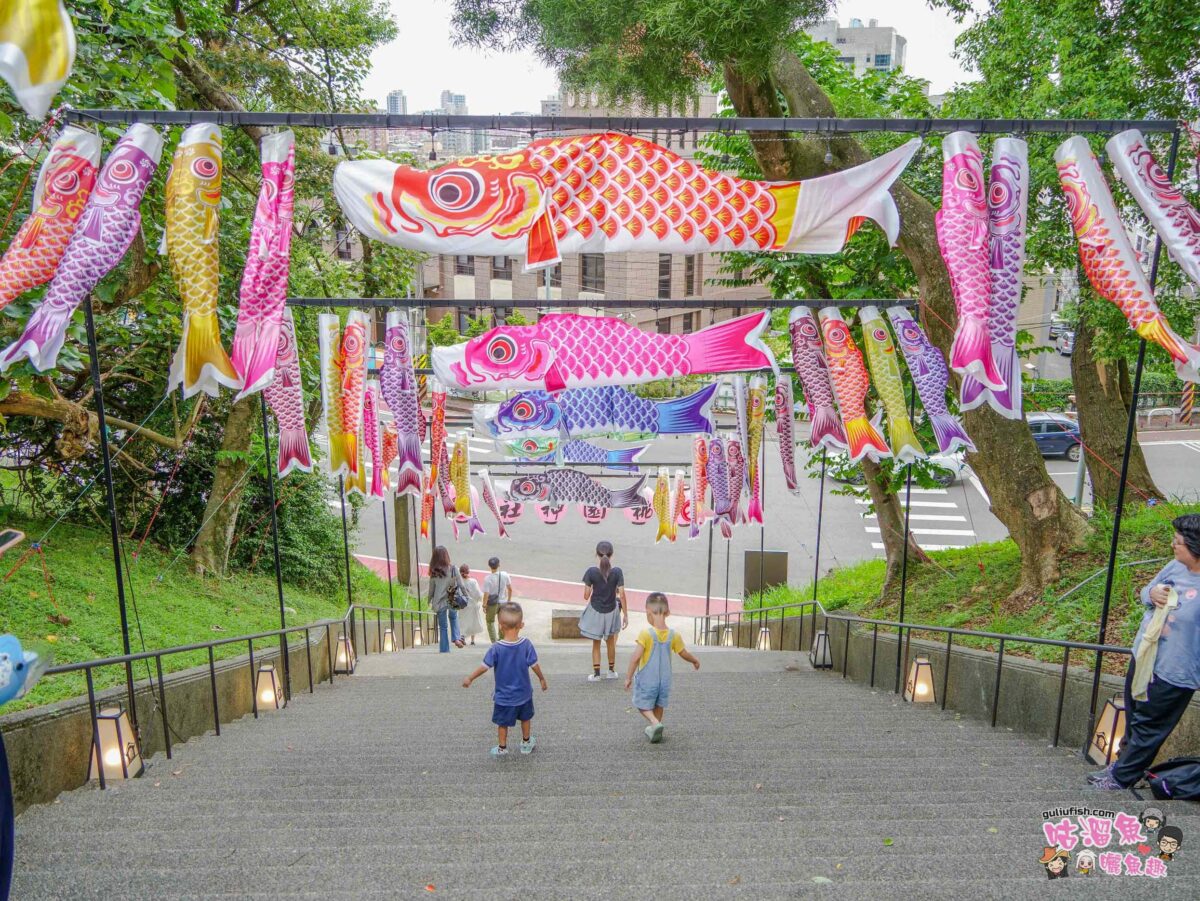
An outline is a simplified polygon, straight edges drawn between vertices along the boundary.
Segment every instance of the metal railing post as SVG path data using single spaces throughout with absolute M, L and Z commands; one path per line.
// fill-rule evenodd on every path
M 218 694 L 216 682 L 214 648 L 211 644 L 208 649 L 210 685 L 213 708 L 214 723 L 215 735 L 220 736 L 220 724 Z

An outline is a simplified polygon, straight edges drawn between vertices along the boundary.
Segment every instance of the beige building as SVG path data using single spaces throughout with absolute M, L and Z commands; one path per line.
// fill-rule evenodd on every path
M 834 47 L 838 54 L 839 61 L 860 76 L 867 71 L 903 70 L 905 65 L 907 41 L 892 27 L 879 25 L 877 19 L 869 19 L 866 25 L 859 18 L 851 18 L 847 27 L 841 27 L 836 19 L 826 19 L 807 29 L 809 36 L 818 41 L 823 41 Z

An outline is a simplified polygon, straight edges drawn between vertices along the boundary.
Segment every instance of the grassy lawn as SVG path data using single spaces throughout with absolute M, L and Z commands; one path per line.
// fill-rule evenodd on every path
M 1103 573 L 1065 599 L 1066 593 L 1107 564 L 1112 522 L 1105 512 L 1097 512 L 1093 519 L 1096 528 L 1085 547 L 1064 557 L 1061 578 L 1046 591 L 1042 600 L 1021 610 L 1004 604 L 1019 578 L 1019 560 L 1016 547 L 1010 540 L 980 544 L 970 548 L 931 552 L 932 564 L 909 567 L 905 615 L 906 622 L 1090 642 L 1096 642 L 1105 582 Z M 1157 562 L 1118 567 L 1112 597 L 1107 643 L 1130 646 L 1143 612 L 1135 593 L 1170 559 L 1171 519 L 1183 513 L 1197 511 L 1195 506 L 1161 505 L 1127 512 L 1121 526 L 1119 564 L 1148 560 Z M 819 599 L 827 609 L 848 611 L 867 618 L 897 620 L 899 609 L 899 590 L 879 598 L 884 572 L 883 560 L 873 560 L 838 570 L 820 580 Z M 747 601 L 747 609 L 812 599 L 812 583 L 802 586 L 781 586 Z M 1054 661 L 1061 660 L 1061 650 L 1036 646 L 1016 647 L 1011 650 Z M 962 640 L 963 644 L 987 648 L 989 642 Z
M 39 639 L 52 643 L 57 664 L 122 654 L 118 609 L 108 532 L 64 522 L 56 528 L 44 547 L 53 593 L 52 602 L 36 553 L 9 580 L 0 583 L 0 632 L 11 632 L 24 641 Z M 225 578 L 200 578 L 189 571 L 186 556 L 172 563 L 174 556 L 147 544 L 131 569 L 132 594 L 127 590 L 132 649 L 151 650 L 265 631 L 280 626 L 275 578 L 234 573 Z M 346 609 L 345 586 L 326 592 L 308 590 L 284 583 L 289 626 L 342 617 Z M 43 678 L 28 697 L 5 707 L 7 712 L 86 693 L 82 673 Z M 388 607 L 387 583 L 355 562 L 352 571 L 353 596 L 357 603 Z M 21 529 L 31 538 L 0 558 L 0 578 L 9 572 L 29 546 L 29 540 L 44 533 L 48 522 L 9 518 L 4 525 Z M 176 670 L 207 663 L 207 651 L 164 658 L 164 669 Z M 95 672 L 98 688 L 122 683 L 123 667 L 115 666 Z M 246 646 L 240 643 L 217 649 L 218 656 L 227 657 L 246 653 Z M 414 607 L 402 587 L 394 586 L 396 607 Z M 134 676 L 146 680 L 146 664 L 138 664 Z

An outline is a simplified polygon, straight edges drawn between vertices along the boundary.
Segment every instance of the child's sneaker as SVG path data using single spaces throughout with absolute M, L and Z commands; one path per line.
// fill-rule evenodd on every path
M 503 748 L 497 745 L 492 748 L 489 753 L 492 757 L 496 758 L 507 755 L 508 751 L 506 747 Z
M 651 743 L 661 743 L 664 729 L 662 722 L 654 725 L 649 725 L 643 730 Z
M 592 672 L 587 678 L 587 682 L 599 682 L 602 678 L 598 672 Z
M 618 678 L 618 675 L 614 669 L 610 668 L 606 673 L 605 678 L 610 680 Z
M 520 747 L 520 754 L 527 755 L 533 752 L 536 746 L 536 738 L 532 736 L 527 740 L 522 740 Z

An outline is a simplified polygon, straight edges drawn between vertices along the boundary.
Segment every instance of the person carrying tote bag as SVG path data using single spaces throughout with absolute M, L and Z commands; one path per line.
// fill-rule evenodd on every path
M 437 546 L 432 553 L 429 568 L 430 583 L 429 606 L 431 611 L 436 614 L 439 628 L 439 652 L 448 653 L 450 642 L 461 649 L 465 644 L 459 631 L 458 610 L 466 605 L 466 593 L 458 573 L 452 565 L 448 551 L 445 546 Z

